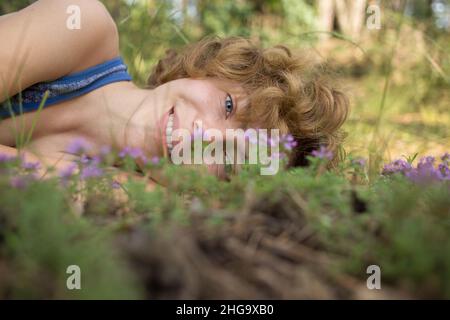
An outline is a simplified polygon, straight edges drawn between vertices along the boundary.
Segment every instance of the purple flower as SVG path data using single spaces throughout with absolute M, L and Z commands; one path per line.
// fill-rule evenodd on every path
M 383 175 L 388 175 L 398 173 L 403 173 L 409 172 L 412 168 L 412 167 L 409 163 L 404 160 L 400 159 L 399 159 L 385 165 L 382 172 Z
M 449 164 L 450 162 L 450 152 L 449 154 L 448 152 L 444 154 L 441 158 L 442 162 L 446 164 Z
M 319 150 L 315 150 L 311 152 L 312 156 L 313 156 L 320 159 L 324 159 L 331 160 L 333 157 L 333 152 L 324 146 L 321 146 Z
M 418 168 L 434 168 L 435 158 L 431 156 L 427 156 L 420 159 L 418 164 L 417 167 Z
M 288 150 L 289 151 L 295 148 L 298 144 L 294 137 L 290 134 L 286 134 L 281 137 L 281 142 L 283 143 L 284 149 Z
M 102 156 L 106 156 L 106 155 L 110 154 L 112 149 L 111 148 L 109 145 L 103 145 L 100 149 L 100 153 Z
M 90 162 L 90 158 L 87 156 L 88 155 L 82 154 L 80 158 L 80 162 L 83 164 L 88 164 Z
M 111 186 L 113 189 L 117 189 L 121 188 L 121 184 L 117 181 L 115 179 L 111 184 Z
M 356 158 L 358 159 L 354 159 L 351 161 L 353 165 L 357 166 L 362 168 L 366 166 L 367 160 L 363 158 Z
M 26 188 L 33 177 L 28 175 L 29 176 L 15 176 L 10 178 L 10 184 L 13 188 L 22 189 Z
M 143 157 L 143 153 L 141 149 L 137 148 L 132 148 L 130 151 L 129 155 L 133 158 Z
M 64 186 L 66 186 L 68 182 L 68 180 L 72 177 L 76 170 L 78 166 L 75 162 L 73 162 L 64 168 L 59 172 L 59 176 L 61 180 L 61 184 Z
M 160 161 L 159 157 L 157 156 L 153 156 L 151 160 L 153 164 L 158 164 Z
M 97 155 L 92 157 L 90 157 L 84 154 L 82 154 L 80 158 L 80 163 L 82 163 L 84 165 L 92 164 L 95 165 L 99 165 L 101 162 L 102 161 L 101 156 Z
M 284 143 L 284 147 L 286 150 L 290 150 L 294 149 L 297 145 L 297 142 L 295 141 L 291 141 L 293 142 L 286 142 Z
M 41 166 L 42 165 L 38 162 L 22 162 L 22 168 L 26 169 L 27 170 L 34 170 L 32 171 L 39 169 Z
M 420 184 L 428 183 L 441 180 L 441 178 L 438 170 L 437 170 L 433 167 L 424 167 L 420 168 L 416 168 L 405 173 L 405 176 L 415 183 Z
M 91 162 L 92 163 L 96 165 L 99 165 L 100 164 L 102 160 L 101 156 L 97 155 L 96 155 L 92 157 Z
M 134 159 L 138 158 L 142 158 L 145 159 L 145 156 L 143 152 L 140 148 L 125 146 L 119 153 L 119 157 L 123 158 L 127 156 L 129 156 Z
M 126 146 L 126 147 L 122 149 L 119 153 L 119 157 L 123 158 L 128 155 L 130 147 Z
M 83 180 L 94 177 L 99 177 L 103 175 L 103 170 L 95 165 L 96 164 L 91 164 L 87 166 L 83 168 L 82 168 L 80 176 L 81 179 Z
M 75 163 L 71 163 L 71 164 L 67 166 L 59 172 L 59 176 L 64 179 L 68 179 L 69 178 L 74 174 L 76 169 L 77 169 L 77 164 Z
M 450 169 L 446 163 L 442 163 L 438 165 L 438 170 L 441 180 L 450 180 Z
M 0 153 L 0 163 L 8 162 L 17 158 L 16 156 L 12 156 L 7 154 Z
M 293 136 L 291 134 L 287 134 L 285 137 L 285 140 L 288 142 L 294 142 L 295 140 Z
M 71 154 L 80 154 L 89 151 L 91 147 L 87 141 L 83 138 L 77 138 L 73 140 L 72 140 L 70 144 L 67 146 L 66 151 Z
M 382 174 L 386 175 L 396 173 L 400 173 L 407 177 L 411 181 L 415 183 L 420 184 L 430 183 L 438 181 L 450 180 L 450 170 L 447 163 L 443 162 L 444 163 L 439 164 L 437 168 L 435 166 L 436 159 L 431 156 L 420 158 L 419 162 L 415 168 L 405 161 L 403 160 L 397 160 L 389 164 L 385 165 Z M 445 156 L 440 159 L 445 160 Z

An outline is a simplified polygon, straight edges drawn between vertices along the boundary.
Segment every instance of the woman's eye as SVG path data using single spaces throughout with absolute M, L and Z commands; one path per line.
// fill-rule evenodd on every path
M 228 118 L 229 116 L 232 112 L 234 108 L 233 103 L 233 101 L 230 95 L 228 93 L 226 99 L 225 103 L 226 117 Z

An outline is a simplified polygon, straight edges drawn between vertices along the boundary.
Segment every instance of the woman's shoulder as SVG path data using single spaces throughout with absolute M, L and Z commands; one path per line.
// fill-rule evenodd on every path
M 104 63 L 119 56 L 119 44 L 117 28 L 111 16 L 103 4 L 96 0 L 40 0 L 17 12 L 5 16 L 0 19 L 0 38 L 2 42 L 15 45 L 1 47 L 0 54 L 0 108 L 3 101 L 32 86 L 44 82 L 51 82 L 80 72 L 103 64 L 102 71 L 106 71 Z M 0 131 L 0 143 L 9 144 L 14 143 L 14 137 L 9 134 L 9 119 L 1 120 Z M 70 21 L 71 17 L 76 19 L 78 14 L 79 26 L 76 21 Z M 72 22 L 75 29 L 69 29 Z M 107 71 L 112 72 L 109 67 Z
M 80 57 L 78 64 L 74 66 L 70 73 L 78 72 L 116 57 L 120 54 L 119 49 L 119 36 L 117 26 L 111 15 L 103 3 L 97 0 L 40 0 L 49 2 L 48 6 L 55 6 L 55 8 L 64 9 L 66 14 L 66 28 L 73 27 L 72 33 L 79 33 L 75 40 L 69 43 Z
M 91 67 L 111 59 L 119 55 L 119 43 L 117 27 L 113 19 L 103 4 L 96 0 L 39 0 L 31 5 L 0 20 L 0 39 L 5 43 L 21 44 L 3 48 L 0 52 L 0 75 L 6 84 L 6 91 L 0 82 L 0 102 L 18 93 L 21 88 L 26 88 L 36 83 L 53 80 Z M 6 93 L 6 97 L 2 97 L 2 92 Z M 15 79 L 17 74 L 20 79 Z

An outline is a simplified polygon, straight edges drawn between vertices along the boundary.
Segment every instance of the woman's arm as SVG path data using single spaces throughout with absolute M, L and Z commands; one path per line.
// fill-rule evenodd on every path
M 2 44 L 0 48 L 0 102 L 35 83 L 52 80 L 89 67 L 113 58 L 118 55 L 118 37 L 116 25 L 102 3 L 96 0 L 40 0 L 15 13 L 0 17 L 0 37 Z M 67 22 L 74 12 L 67 9 L 71 6 L 76 6 L 80 13 L 80 29 L 72 29 L 67 26 Z
M 6 146 L 4 145 L 0 145 L 0 154 L 9 156 L 14 157 L 21 156 L 23 160 L 28 163 L 33 163 L 38 162 L 42 165 L 37 169 L 36 174 L 41 178 L 48 178 L 55 174 L 47 170 L 49 167 L 53 167 L 57 170 L 56 173 L 72 163 L 71 162 L 62 158 L 47 157 L 39 156 L 29 151 L 19 150 L 13 147 Z
M 57 159 L 53 157 L 44 157 L 38 156 L 33 153 L 29 151 L 20 151 L 20 154 L 26 162 L 38 162 L 42 164 L 37 172 L 38 176 L 44 178 L 49 178 L 55 175 L 47 171 L 48 167 L 51 166 L 57 169 L 57 172 L 65 168 L 73 163 L 73 161 Z M 130 178 L 146 183 L 146 191 L 152 191 L 156 187 L 156 183 L 149 179 L 137 173 L 131 173 L 118 169 L 120 168 L 112 167 L 113 176 L 116 181 L 120 183 L 124 183 Z M 18 149 L 8 146 L 0 145 L 0 154 L 7 155 L 13 157 L 20 155 Z

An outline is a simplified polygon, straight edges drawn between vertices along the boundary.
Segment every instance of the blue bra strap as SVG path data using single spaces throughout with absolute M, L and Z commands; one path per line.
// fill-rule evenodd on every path
M 38 83 L 29 87 L 20 93 L 10 99 L 10 105 L 14 114 L 20 114 L 20 104 L 22 104 L 22 112 L 24 113 L 37 110 L 43 98 L 46 91 L 48 90 L 49 94 L 44 106 L 45 107 L 86 94 L 96 89 L 111 83 L 121 81 L 131 81 L 132 79 L 127 70 L 127 67 L 120 56 L 110 60 L 79 72 L 74 73 L 63 77 L 56 80 Z M 0 116 L 4 118 L 11 116 L 8 106 L 8 102 L 5 102 L 0 110 Z

